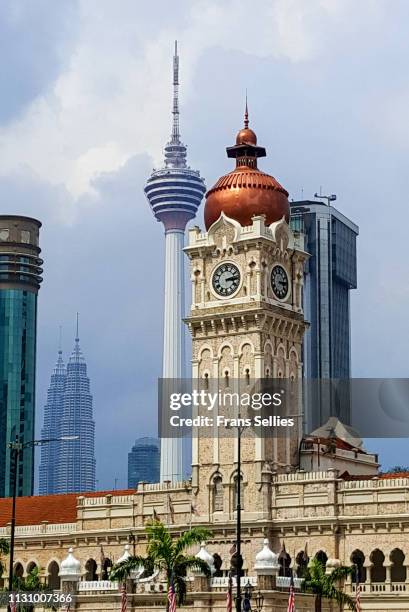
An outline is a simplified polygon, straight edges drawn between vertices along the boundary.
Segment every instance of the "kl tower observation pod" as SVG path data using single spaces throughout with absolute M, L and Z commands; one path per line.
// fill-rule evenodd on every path
M 186 224 L 195 217 L 206 189 L 204 182 L 199 172 L 192 169 L 187 165 L 186 146 L 180 141 L 178 89 L 179 85 L 179 58 L 175 41 L 175 53 L 173 59 L 173 85 L 172 132 L 170 140 L 164 148 L 164 166 L 153 171 L 146 184 L 144 191 L 156 219 L 165 225 L 165 288 L 164 321 L 163 366 L 162 374 L 163 378 L 182 379 L 185 375 L 184 329 L 182 320 L 184 315 L 184 239 Z M 182 452 L 183 442 L 181 438 L 161 440 L 160 482 L 167 480 L 176 481 L 183 478 L 183 465 Z

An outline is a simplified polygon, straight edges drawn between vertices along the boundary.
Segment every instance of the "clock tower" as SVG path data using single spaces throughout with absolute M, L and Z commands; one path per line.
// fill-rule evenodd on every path
M 257 159 L 265 155 L 265 149 L 258 146 L 255 133 L 248 128 L 247 107 L 244 128 L 237 134 L 236 145 L 227 149 L 228 156 L 236 159 L 236 168 L 218 181 L 207 194 L 205 213 L 206 233 L 195 227 L 189 231 L 189 243 L 185 250 L 191 263 L 192 302 L 190 314 L 186 319 L 192 338 L 192 382 L 202 388 L 226 388 L 234 392 L 251 387 L 251 382 L 266 378 L 296 380 L 302 377 L 301 346 L 306 325 L 302 308 L 303 269 L 307 258 L 301 237 L 294 234 L 288 224 L 289 216 L 288 193 L 275 179 L 257 168 Z M 232 519 L 236 504 L 235 494 L 237 479 L 237 439 L 215 426 L 211 435 L 204 435 L 200 428 L 194 430 L 192 444 L 192 479 L 198 513 L 201 518 L 208 515 L 210 521 L 223 521 Z M 294 409 L 296 435 L 265 438 L 256 435 L 242 438 L 241 470 L 243 518 L 254 519 L 268 515 L 268 497 L 263 491 L 273 472 L 291 472 L 298 463 L 298 447 L 302 431 L 302 408 L 298 404 Z

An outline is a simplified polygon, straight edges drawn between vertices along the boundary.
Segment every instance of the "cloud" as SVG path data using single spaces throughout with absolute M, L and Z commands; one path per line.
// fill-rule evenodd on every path
M 57 3 L 46 0 L 36 0 L 30 3 L 19 0 L 3 0 L 0 5 L 0 88 L 3 93 L 0 100 L 0 123 L 5 123 L 20 117 L 37 96 L 44 95 L 64 68 L 67 56 L 76 38 L 77 24 L 77 2 Z

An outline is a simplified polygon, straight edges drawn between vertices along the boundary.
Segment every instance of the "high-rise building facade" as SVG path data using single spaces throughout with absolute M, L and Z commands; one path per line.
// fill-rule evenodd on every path
M 165 147 L 164 167 L 153 172 L 147 181 L 144 191 L 157 221 L 163 223 L 165 231 L 165 289 L 164 312 L 163 378 L 178 379 L 185 377 L 185 335 L 183 323 L 185 295 L 184 290 L 184 240 L 186 224 L 195 216 L 206 189 L 199 172 L 191 169 L 186 162 L 186 146 L 180 141 L 178 92 L 179 80 L 179 59 L 176 44 L 173 62 L 173 121 L 171 138 Z M 183 439 L 161 439 L 161 459 L 160 480 L 180 481 L 183 476 Z
M 305 239 L 305 247 L 310 256 L 305 269 L 304 296 L 303 295 L 305 317 L 309 324 L 309 329 L 305 332 L 303 351 L 303 361 L 304 375 L 306 379 L 318 379 L 326 381 L 330 379 L 349 379 L 351 375 L 351 353 L 350 290 L 357 288 L 357 264 L 356 241 L 359 231 L 358 226 L 333 207 L 319 201 L 306 201 L 290 201 L 292 230 L 303 232 Z M 340 405 L 334 405 L 334 398 L 326 397 L 327 390 L 320 389 L 324 396 L 319 401 L 314 396 L 318 387 L 310 387 L 310 401 L 306 396 L 307 430 L 312 430 L 326 421 L 330 414 L 334 414 L 346 424 L 350 423 L 349 402 L 344 398 Z
M 44 407 L 44 422 L 41 434 L 41 439 L 51 439 L 60 437 L 60 424 L 63 416 L 64 400 L 64 393 L 66 382 L 67 372 L 62 355 L 61 348 L 58 352 L 58 356 L 56 364 L 54 368 L 47 394 L 47 402 Z M 39 477 L 39 491 L 40 495 L 52 494 L 56 492 L 58 484 L 57 477 L 57 471 L 60 459 L 61 443 L 54 441 L 41 446 L 41 459 Z
M 95 490 L 95 472 L 96 468 L 95 453 L 95 424 L 93 418 L 93 400 L 90 390 L 90 380 L 87 374 L 87 366 L 79 344 L 78 327 L 73 351 L 65 368 L 60 352 L 51 380 L 44 412 L 44 424 L 42 432 L 43 438 L 77 437 L 77 439 L 67 442 L 54 442 L 44 446 L 41 457 L 40 474 L 40 494 L 87 492 Z
M 26 442 L 34 439 L 35 413 L 36 338 L 37 316 L 37 296 L 42 278 L 39 239 L 40 221 L 27 217 L 0 215 L 0 411 L 0 497 L 12 495 L 10 452 L 7 445 L 18 437 L 20 442 Z M 34 480 L 34 448 L 25 448 L 20 455 L 20 459 L 17 468 L 17 495 L 32 495 Z
M 145 437 L 136 440 L 134 445 L 128 455 L 128 488 L 137 488 L 138 482 L 154 483 L 159 482 L 160 472 L 160 462 L 159 441 L 156 439 Z

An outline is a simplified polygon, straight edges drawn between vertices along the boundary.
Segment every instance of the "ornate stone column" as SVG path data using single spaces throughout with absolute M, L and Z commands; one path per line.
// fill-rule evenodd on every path
M 73 548 L 69 548 L 67 557 L 62 561 L 59 574 L 61 582 L 61 590 L 66 596 L 70 593 L 73 597 L 73 601 L 69 602 L 70 606 L 69 610 L 75 610 L 76 606 L 75 599 L 78 592 L 78 586 L 81 576 L 81 566 L 80 561 L 75 558 L 73 554 Z

